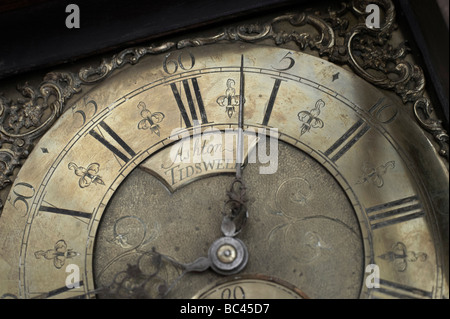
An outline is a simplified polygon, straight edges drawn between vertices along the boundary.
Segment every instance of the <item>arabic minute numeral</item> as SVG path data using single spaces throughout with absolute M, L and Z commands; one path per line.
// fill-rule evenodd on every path
M 288 56 L 292 54 L 292 52 L 288 52 L 281 60 L 280 58 L 279 64 L 285 66 L 283 65 L 288 65 L 285 67 L 277 68 L 273 66 L 270 66 L 274 69 L 278 71 L 286 71 L 292 68 L 295 64 L 295 60 L 292 57 Z
M 78 114 L 80 115 L 82 120 L 82 125 L 81 123 L 80 127 L 84 126 L 88 117 L 85 111 L 83 110 L 78 110 L 74 111 L 75 109 L 76 108 L 72 107 L 73 115 Z M 85 107 L 88 107 L 89 104 L 93 110 L 92 113 L 93 114 L 89 117 L 93 117 L 96 114 L 98 110 L 98 106 L 96 102 L 97 101 L 92 100 L 92 99 L 88 101 L 87 102 L 85 98 Z
M 27 183 L 23 182 L 18 182 L 14 187 L 12 193 L 16 196 L 14 200 L 11 201 L 11 197 L 9 200 L 16 209 L 20 209 L 15 205 L 18 201 L 22 202 L 25 206 L 26 210 L 24 215 L 26 215 L 29 211 L 29 205 L 28 200 L 32 198 L 35 194 L 35 190 L 33 186 Z
M 186 62 L 186 60 L 183 64 L 183 52 L 181 52 L 176 59 L 171 58 L 172 53 L 167 54 L 163 62 L 163 70 L 168 74 L 173 74 L 177 72 L 179 67 L 183 70 L 188 71 L 186 70 L 190 70 L 194 67 L 195 63 L 195 58 L 191 52 L 188 52 L 189 58 L 190 61 Z
M 384 103 L 385 98 L 381 98 L 369 109 L 369 113 L 373 115 L 376 118 L 383 124 L 389 124 L 393 122 L 397 117 L 398 113 L 398 111 L 395 105 L 394 104 Z
M 229 288 L 227 288 L 222 291 L 221 298 L 224 299 L 245 299 L 245 294 L 244 289 L 240 286 L 235 286 L 233 290 L 232 290 Z

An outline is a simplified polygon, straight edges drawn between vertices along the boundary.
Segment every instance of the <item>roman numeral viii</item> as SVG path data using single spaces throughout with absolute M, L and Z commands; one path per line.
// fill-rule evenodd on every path
M 417 218 L 424 216 L 424 212 L 422 206 L 419 201 L 417 196 L 412 196 L 401 199 L 378 205 L 366 209 L 366 212 L 369 219 L 370 225 L 373 230 L 392 225 L 408 221 Z
M 189 111 L 189 115 L 184 103 L 179 90 L 178 91 L 177 83 L 171 83 L 170 86 L 182 118 L 186 127 L 189 128 L 193 125 L 200 124 L 204 124 L 208 123 L 207 115 L 205 109 L 200 90 L 198 83 L 197 78 L 191 78 L 190 80 L 186 79 L 181 81 L 188 107 Z M 200 119 L 199 119 L 196 108 L 196 103 L 200 114 Z M 192 85 L 192 91 L 190 90 Z M 191 87 L 189 84 L 190 81 Z

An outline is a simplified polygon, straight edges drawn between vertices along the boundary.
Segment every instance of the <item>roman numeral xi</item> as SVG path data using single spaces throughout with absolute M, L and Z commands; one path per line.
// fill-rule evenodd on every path
M 93 129 L 89 131 L 89 134 L 119 158 L 126 163 L 132 158 L 137 155 L 130 146 L 111 128 L 103 121 L 102 121 Z

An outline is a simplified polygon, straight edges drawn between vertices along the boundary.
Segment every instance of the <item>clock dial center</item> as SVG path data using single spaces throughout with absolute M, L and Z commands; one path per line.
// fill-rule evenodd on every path
M 331 175 L 312 158 L 296 148 L 281 142 L 279 146 L 279 168 L 276 174 L 262 176 L 258 174 L 259 164 L 248 164 L 242 173 L 247 187 L 249 216 L 243 231 L 234 237 L 223 236 L 221 232 L 222 210 L 226 196 L 223 189 L 228 187 L 234 172 L 220 175 L 212 174 L 191 181 L 175 191 L 171 193 L 160 179 L 139 169 L 134 170 L 116 192 L 107 208 L 99 228 L 95 252 L 94 267 L 97 285 L 110 287 L 113 281 L 131 265 L 137 264 L 143 274 L 154 274 L 158 268 L 157 277 L 167 282 L 167 286 L 176 281 L 167 298 L 191 298 L 193 291 L 199 291 L 210 284 L 229 276 L 243 276 L 260 273 L 279 278 L 301 288 L 311 298 L 340 296 L 344 298 L 357 297 L 360 292 L 360 283 L 363 277 L 363 246 L 358 223 L 351 204 L 343 191 Z M 179 264 L 193 261 L 202 256 L 209 256 L 211 269 L 197 273 L 192 272 L 177 280 L 182 273 Z M 152 248 L 163 257 L 157 268 L 151 258 L 143 256 L 141 263 L 136 263 L 140 255 L 153 254 Z M 324 285 L 324 280 L 336 281 L 340 283 Z
M 220 261 L 224 263 L 229 263 L 233 262 L 236 258 L 237 253 L 235 248 L 234 246 L 225 244 L 220 247 L 219 248 L 217 251 L 217 256 Z
M 209 257 L 211 261 L 212 265 L 211 266 L 214 271 L 220 274 L 225 275 L 237 274 L 243 270 L 247 264 L 249 256 L 248 250 L 245 244 L 240 240 L 236 238 L 230 237 L 221 237 L 214 242 L 211 246 L 209 250 Z

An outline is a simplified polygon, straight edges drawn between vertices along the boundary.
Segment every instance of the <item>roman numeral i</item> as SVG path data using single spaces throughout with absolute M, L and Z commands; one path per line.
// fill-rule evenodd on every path
M 267 126 L 272 113 L 272 112 L 275 102 L 279 89 L 281 85 L 281 79 L 275 79 L 274 85 L 267 105 L 262 123 L 263 125 Z

